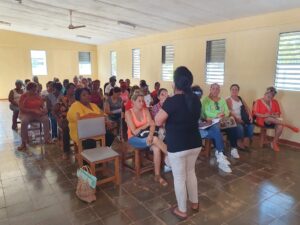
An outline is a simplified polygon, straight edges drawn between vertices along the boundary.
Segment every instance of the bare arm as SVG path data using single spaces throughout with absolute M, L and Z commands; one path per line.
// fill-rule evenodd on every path
M 166 121 L 168 117 L 168 114 L 162 109 L 161 108 L 155 117 L 155 124 L 158 126 L 162 126 Z

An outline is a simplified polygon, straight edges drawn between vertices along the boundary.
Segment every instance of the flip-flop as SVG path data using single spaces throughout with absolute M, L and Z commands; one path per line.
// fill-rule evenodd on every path
M 182 216 L 177 214 L 176 212 L 178 208 L 179 207 L 171 207 L 171 209 L 170 209 L 172 214 L 177 217 L 180 221 L 183 221 L 187 219 L 189 217 L 187 216 Z

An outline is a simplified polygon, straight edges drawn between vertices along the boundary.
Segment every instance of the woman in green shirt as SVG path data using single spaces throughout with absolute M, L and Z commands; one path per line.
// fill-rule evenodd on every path
M 213 83 L 210 88 L 210 92 L 209 96 L 205 97 L 202 102 L 202 117 L 207 120 L 211 120 L 217 118 L 221 118 L 229 116 L 230 112 L 227 105 L 226 100 L 220 97 L 219 98 L 220 91 L 220 87 L 217 83 Z M 227 134 L 228 135 L 231 147 L 231 156 L 234 158 L 239 158 L 239 155 L 237 149 L 237 141 L 239 137 L 238 133 L 238 129 L 235 127 L 231 128 L 224 129 L 224 130 Z

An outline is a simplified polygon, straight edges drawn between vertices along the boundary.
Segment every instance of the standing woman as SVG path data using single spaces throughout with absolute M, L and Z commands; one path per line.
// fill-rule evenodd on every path
M 10 108 L 13 112 L 12 121 L 12 128 L 13 130 L 17 130 L 17 121 L 19 113 L 19 101 L 21 96 L 24 92 L 22 88 L 23 87 L 23 83 L 21 80 L 17 80 L 15 83 L 15 89 L 13 89 L 10 91 L 8 99 L 9 99 L 10 104 Z
M 166 139 L 169 159 L 174 179 L 175 192 L 178 206 L 172 208 L 172 213 L 179 218 L 183 220 L 187 218 L 187 194 L 191 203 L 191 208 L 196 211 L 199 209 L 197 180 L 195 172 L 195 162 L 201 150 L 201 138 L 198 129 L 198 122 L 201 112 L 201 104 L 199 99 L 196 95 L 192 93 L 191 86 L 193 82 L 193 75 L 186 67 L 180 66 L 174 72 L 174 96 L 167 98 L 161 109 L 155 118 L 156 125 L 160 126 L 165 123 L 166 131 Z

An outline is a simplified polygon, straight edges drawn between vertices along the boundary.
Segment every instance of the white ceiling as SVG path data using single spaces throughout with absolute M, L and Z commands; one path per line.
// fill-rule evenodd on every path
M 0 23 L 0 29 L 3 29 L 27 33 L 93 44 L 99 44 L 162 32 L 204 24 L 250 16 L 300 7 L 300 0 L 20 0 L 22 4 L 15 0 L 0 0 L 0 21 L 5 21 L 11 23 L 11 27 Z M 73 25 L 86 25 L 86 27 L 74 30 L 70 30 L 66 27 L 69 25 L 69 9 L 74 10 L 73 15 Z M 122 26 L 117 23 L 121 20 L 136 24 L 136 28 Z M 91 37 L 90 39 L 75 37 L 81 35 Z

